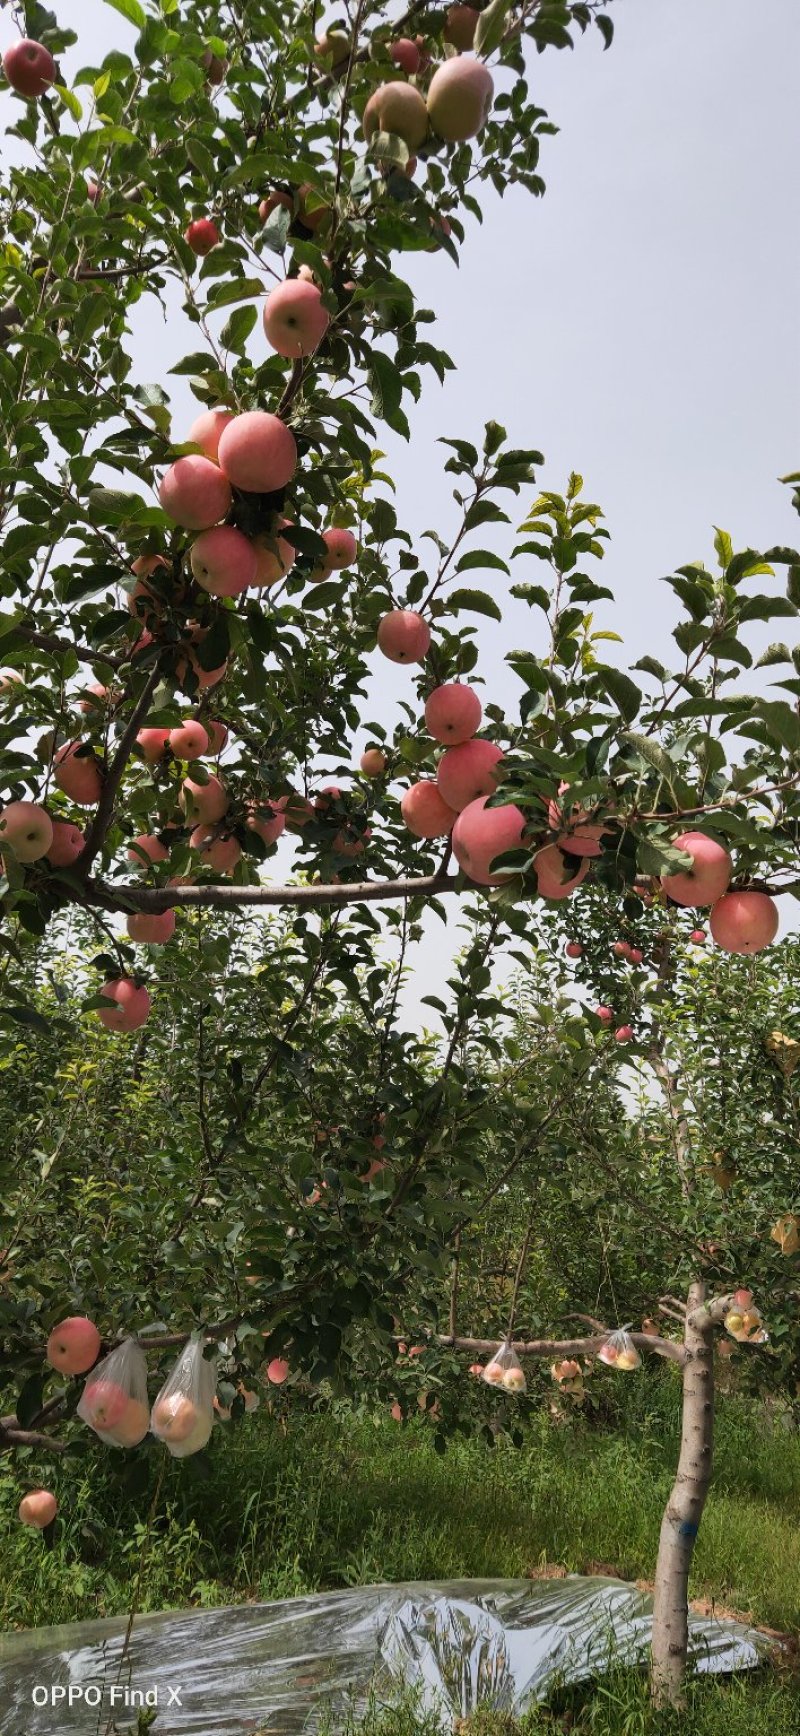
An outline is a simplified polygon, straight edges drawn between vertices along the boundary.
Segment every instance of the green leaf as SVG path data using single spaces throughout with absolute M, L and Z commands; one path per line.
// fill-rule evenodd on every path
M 74 119 L 79 122 L 83 116 L 83 107 L 76 95 L 69 88 L 56 84 L 53 88 Z
M 147 21 L 145 12 L 138 0 L 104 0 L 105 4 L 110 6 L 140 30 L 144 30 Z
M 235 277 L 232 281 L 223 282 L 210 292 L 206 305 L 206 311 L 211 312 L 224 306 L 249 299 L 263 297 L 265 293 L 264 285 L 260 280 Z
M 654 838 L 648 838 L 637 841 L 637 864 L 643 874 L 657 876 L 685 871 L 692 866 L 692 858 L 688 853 L 680 851 L 670 844 Z
M 447 600 L 448 611 L 455 613 L 462 611 L 474 612 L 494 619 L 498 622 L 502 621 L 502 612 L 495 599 L 482 591 L 470 589 L 459 589 L 450 594 Z
M 497 555 L 489 551 L 481 549 L 468 552 L 461 557 L 455 570 L 456 574 L 473 569 L 494 568 L 507 574 L 509 570 L 508 564 Z
M 596 672 L 596 678 L 604 689 L 610 696 L 627 722 L 632 721 L 638 713 L 642 700 L 642 692 L 634 682 L 625 674 L 612 666 L 600 665 Z
M 505 22 L 511 6 L 511 0 L 490 0 L 489 6 L 479 13 L 474 40 L 474 51 L 476 55 L 486 57 L 499 45 L 504 32 Z
M 733 559 L 733 547 L 731 537 L 727 532 L 715 527 L 716 533 L 714 541 L 714 546 L 722 569 L 726 570 Z
M 258 311 L 253 305 L 236 308 L 223 327 L 220 334 L 220 343 L 227 350 L 243 354 L 246 341 L 258 321 Z

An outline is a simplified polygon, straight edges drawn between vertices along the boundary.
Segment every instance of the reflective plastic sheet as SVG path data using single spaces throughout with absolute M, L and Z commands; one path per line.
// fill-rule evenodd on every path
M 387 1700 L 399 1684 L 416 1685 L 426 1710 L 439 1712 L 442 1732 L 452 1731 L 453 1719 L 483 1704 L 519 1712 L 547 1696 L 557 1682 L 577 1681 L 602 1672 L 611 1657 L 628 1663 L 643 1659 L 649 1643 L 652 1599 L 615 1579 L 571 1577 L 543 1582 L 489 1580 L 359 1588 L 273 1603 L 145 1616 L 136 1620 L 129 1654 L 120 1674 L 125 1619 L 78 1623 L 0 1637 L 0 1736 L 97 1736 L 113 1710 L 119 1730 L 135 1727 L 138 1707 L 124 1691 L 133 1688 L 159 1707 L 153 1736 L 293 1736 L 316 1729 L 321 1715 L 362 1703 L 372 1685 Z M 756 1666 L 771 1648 L 771 1640 L 735 1623 L 692 1617 L 692 1646 L 697 1669 L 726 1671 Z M 112 1708 L 111 1686 L 119 1688 Z

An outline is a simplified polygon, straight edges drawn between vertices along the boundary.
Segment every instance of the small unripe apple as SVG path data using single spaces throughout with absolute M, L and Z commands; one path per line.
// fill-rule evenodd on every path
M 379 749 L 374 747 L 368 749 L 361 755 L 360 768 L 363 775 L 372 778 L 384 776 L 387 766 L 386 755 Z
M 216 225 L 210 218 L 199 218 L 190 223 L 185 232 L 185 241 L 195 255 L 202 257 L 206 256 L 220 243 L 221 237 Z
M 38 804 L 26 801 L 9 803 L 0 813 L 0 847 L 5 846 L 11 850 L 18 861 L 25 864 L 34 862 L 46 855 L 53 842 L 53 824 L 45 809 Z
M 51 1492 L 43 1490 L 35 1490 L 25 1495 L 20 1502 L 17 1515 L 22 1523 L 41 1529 L 46 1528 L 56 1517 L 58 1510 L 57 1500 Z
M 3 54 L 3 69 L 9 85 L 19 94 L 30 99 L 41 97 L 56 78 L 57 69 L 53 57 L 47 48 L 33 40 L 25 38 L 11 45 Z
M 66 1374 L 75 1375 L 87 1372 L 95 1363 L 100 1352 L 102 1340 L 98 1329 L 89 1318 L 81 1316 L 74 1316 L 65 1319 L 52 1329 L 47 1342 L 46 1357 L 51 1366 Z
M 420 614 L 410 610 L 394 610 L 383 617 L 379 624 L 377 635 L 378 647 L 387 658 L 396 663 L 408 664 L 423 661 L 430 647 L 431 637 L 429 625 Z

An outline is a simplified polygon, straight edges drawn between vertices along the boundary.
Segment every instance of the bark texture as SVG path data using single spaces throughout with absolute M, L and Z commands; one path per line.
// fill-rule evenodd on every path
M 699 1280 L 689 1287 L 684 1343 L 682 1442 L 676 1476 L 662 1520 L 655 1584 L 651 1673 L 652 1699 L 657 1706 L 683 1707 L 684 1703 L 688 1642 L 688 1585 L 692 1556 L 710 1484 L 712 1467 L 714 1404 L 713 1331 L 719 1302 L 705 1308 L 705 1287 Z

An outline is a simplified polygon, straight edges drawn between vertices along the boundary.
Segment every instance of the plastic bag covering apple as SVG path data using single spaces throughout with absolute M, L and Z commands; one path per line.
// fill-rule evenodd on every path
M 138 1445 L 147 1433 L 149 1424 L 149 1407 L 147 1391 L 147 1366 L 144 1354 L 135 1339 L 127 1338 L 93 1368 L 87 1378 L 76 1412 L 105 1444 L 131 1448 Z
M 207 1444 L 211 1434 L 214 1418 L 213 1404 L 216 1388 L 216 1354 L 208 1359 L 204 1354 L 205 1340 L 203 1334 L 195 1334 L 185 1345 L 153 1404 L 150 1422 L 151 1431 L 166 1444 L 173 1457 L 183 1458 L 199 1451 Z
M 641 1357 L 630 1336 L 630 1323 L 608 1335 L 598 1353 L 599 1360 L 616 1370 L 627 1371 L 639 1368 L 641 1364 Z
M 499 1345 L 497 1350 L 487 1362 L 481 1377 L 486 1384 L 519 1394 L 524 1393 L 527 1387 L 526 1379 L 520 1361 L 509 1341 L 505 1340 Z

